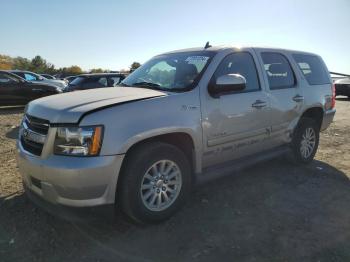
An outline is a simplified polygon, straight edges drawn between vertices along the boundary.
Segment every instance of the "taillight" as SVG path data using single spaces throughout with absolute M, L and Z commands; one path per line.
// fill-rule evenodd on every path
M 332 110 L 335 106 L 336 100 L 336 92 L 335 85 L 333 82 L 332 87 L 332 97 L 331 104 L 331 108 Z

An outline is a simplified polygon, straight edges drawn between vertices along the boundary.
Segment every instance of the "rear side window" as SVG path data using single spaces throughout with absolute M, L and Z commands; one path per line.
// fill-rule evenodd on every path
M 260 89 L 259 81 L 255 65 L 253 58 L 249 53 L 245 52 L 235 53 L 226 56 L 220 64 L 216 71 L 214 75 L 215 79 L 223 75 L 232 74 L 239 74 L 246 78 L 246 89 L 242 92 L 249 92 L 261 90 Z
M 323 63 L 319 57 L 312 55 L 298 54 L 294 54 L 292 55 L 306 79 L 310 86 L 311 85 L 315 85 L 330 84 L 330 81 L 328 75 L 329 74 Z
M 0 73 L 0 84 L 3 84 L 1 83 L 6 84 L 10 83 L 19 82 L 16 79 L 6 74 L 2 73 Z
M 282 89 L 287 88 L 291 88 L 295 86 L 295 79 L 293 71 L 286 57 L 279 53 L 273 53 L 265 52 L 261 54 L 264 65 L 265 70 L 268 77 L 269 87 L 270 85 L 270 90 Z

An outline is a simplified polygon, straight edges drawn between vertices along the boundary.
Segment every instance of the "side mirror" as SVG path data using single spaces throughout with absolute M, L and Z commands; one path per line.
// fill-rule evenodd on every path
M 228 75 L 223 75 L 217 78 L 215 82 L 215 84 L 212 84 L 209 89 L 209 93 L 214 97 L 218 97 L 221 95 L 230 93 L 244 90 L 246 87 L 246 80 L 242 75 L 236 74 L 226 74 Z

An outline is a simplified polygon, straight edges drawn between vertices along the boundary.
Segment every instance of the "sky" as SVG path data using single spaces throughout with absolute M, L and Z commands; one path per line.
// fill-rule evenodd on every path
M 314 52 L 322 56 L 330 71 L 350 74 L 350 0 L 291 0 L 287 1 L 267 0 L 217 0 L 213 1 L 201 0 L 138 0 L 0 0 L 0 54 L 31 58 L 38 54 L 57 67 L 79 65 L 85 70 L 100 68 L 113 70 L 126 69 L 135 61 L 143 63 L 153 56 L 163 52 L 185 48 L 203 46 L 208 40 L 213 45 L 243 45 L 268 46 Z

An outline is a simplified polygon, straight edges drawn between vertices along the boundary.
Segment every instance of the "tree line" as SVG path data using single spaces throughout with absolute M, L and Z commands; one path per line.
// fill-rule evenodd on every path
M 56 69 L 54 65 L 47 61 L 39 55 L 38 55 L 31 59 L 26 58 L 18 56 L 19 57 L 12 57 L 5 55 L 0 55 L 0 70 L 23 70 L 35 72 L 41 74 L 59 75 L 62 76 L 76 75 L 84 73 L 97 73 L 110 72 L 110 70 L 99 68 L 92 69 L 86 72 L 85 72 L 77 65 L 73 65 L 69 67 L 65 67 L 57 68 Z M 130 71 L 133 71 L 141 65 L 137 62 L 133 62 L 130 67 Z

